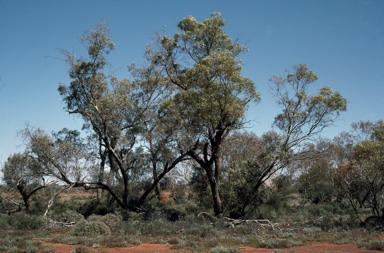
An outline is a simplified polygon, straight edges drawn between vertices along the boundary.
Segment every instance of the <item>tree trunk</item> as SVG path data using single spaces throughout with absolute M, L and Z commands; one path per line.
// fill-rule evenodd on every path
M 19 191 L 22 197 L 24 204 L 26 210 L 29 211 L 30 207 L 29 197 L 27 193 L 26 194 L 26 189 L 25 189 L 26 187 L 24 181 L 21 179 L 20 179 L 17 184 L 17 188 Z
M 222 207 L 222 203 L 218 189 L 218 186 L 216 180 L 210 180 L 210 186 L 212 194 L 213 199 L 213 203 L 214 211 L 215 216 L 219 216 L 223 212 Z
M 218 182 L 214 176 L 213 175 L 212 164 L 211 166 L 204 168 L 207 174 L 207 179 L 208 177 L 209 184 L 211 191 L 213 200 L 213 204 L 214 212 L 215 216 L 220 216 L 223 211 L 221 198 L 219 192 Z
M 160 199 L 161 201 L 161 189 L 159 181 L 159 179 L 157 171 L 157 166 L 155 157 L 153 157 L 152 160 L 152 169 L 154 182 L 157 182 L 155 186 L 155 193 L 159 201 Z

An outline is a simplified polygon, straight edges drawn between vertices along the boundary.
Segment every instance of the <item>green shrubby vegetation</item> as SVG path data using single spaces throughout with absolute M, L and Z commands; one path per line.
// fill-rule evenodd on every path
M 80 220 L 80 221 L 76 223 L 72 229 L 70 230 L 69 234 L 73 236 L 80 236 L 91 237 L 101 235 L 106 235 L 111 234 L 111 230 L 109 226 L 103 222 L 102 221 L 94 220 L 89 221 L 85 220 Z
M 20 233 L 11 232 L 6 235 L 2 236 L 0 239 L 0 252 L 19 253 L 34 253 L 39 251 L 40 249 L 40 243 L 32 238 L 32 236 L 21 233 Z

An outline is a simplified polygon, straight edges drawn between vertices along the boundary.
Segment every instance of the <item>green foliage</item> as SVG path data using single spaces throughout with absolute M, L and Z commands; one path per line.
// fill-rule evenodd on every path
M 56 247 L 55 247 L 51 245 L 44 245 L 41 250 L 42 253 L 54 253 L 56 251 Z
M 10 234 L 0 238 L 0 252 L 21 253 L 32 253 L 39 252 L 39 245 L 40 243 L 38 241 L 34 240 L 29 236 L 25 235 Z
M 4 229 L 4 230 L 8 228 L 9 226 L 8 222 L 9 216 L 9 215 L 2 213 L 0 213 L 0 227 Z
M 265 242 L 265 247 L 268 248 L 288 248 L 296 246 L 302 245 L 302 243 L 301 241 L 297 241 L 290 239 L 270 239 Z
M 363 245 L 362 246 L 367 249 L 370 250 L 378 250 L 383 251 L 384 249 L 384 240 L 377 239 L 375 240 L 371 240 L 367 243 Z
M 83 216 L 75 211 L 68 209 L 60 213 L 56 213 L 52 214 L 52 218 L 60 222 L 72 222 L 76 223 L 84 219 L 84 216 Z
M 342 217 L 342 210 L 336 210 L 337 206 L 335 202 L 333 205 L 311 204 L 297 207 L 297 213 L 279 213 L 279 220 L 274 229 L 252 222 L 243 223 L 233 227 L 225 224 L 225 220 L 210 221 L 188 215 L 172 222 L 166 220 L 166 215 L 161 213 L 154 219 L 142 220 L 138 213 L 134 219 L 132 214 L 127 221 L 121 221 L 117 215 L 111 214 L 104 216 L 93 215 L 88 217 L 88 221 L 83 219 L 70 229 L 59 230 L 66 234 L 53 236 L 51 229 L 46 228 L 41 232 L 47 236 L 43 241 L 59 242 L 87 247 L 126 247 L 148 242 L 157 243 L 169 243 L 175 248 L 201 252 L 209 251 L 214 252 L 238 252 L 238 247 L 245 245 L 257 247 L 284 248 L 302 245 L 308 242 L 322 242 L 345 243 L 353 242 L 365 247 L 370 244 L 373 249 L 378 243 L 372 239 L 372 234 L 358 230 L 341 230 L 337 218 Z M 6 235 L 0 239 L 0 252 L 2 244 L 12 252 L 23 252 L 26 246 L 25 241 L 31 240 L 32 237 L 25 237 L 25 231 L 20 232 L 24 236 L 19 236 L 5 230 Z M 116 225 L 106 225 L 103 221 L 118 222 Z M 38 252 L 51 252 L 50 249 L 40 248 Z M 352 233 L 358 233 L 359 242 L 355 241 L 356 235 Z M 34 232 L 33 237 L 39 236 L 40 232 Z M 37 244 L 32 244 L 30 253 Z M 190 208 L 186 206 L 182 209 L 186 210 Z M 341 214 L 333 214 L 334 211 Z M 15 241 L 21 238 L 20 242 Z M 325 230 L 333 232 L 325 232 Z
M 177 143 L 187 151 L 189 156 L 196 161 L 205 172 L 207 185 L 212 193 L 213 208 L 216 215 L 222 213 L 222 205 L 218 183 L 221 179 L 222 169 L 218 160 L 220 156 L 219 152 L 222 142 L 231 131 L 242 128 L 245 120 L 245 112 L 250 102 L 256 102 L 260 100 L 260 95 L 257 91 L 254 84 L 249 78 L 242 76 L 242 66 L 239 55 L 247 50 L 244 46 L 232 41 L 223 28 L 225 22 L 220 13 L 212 13 L 210 17 L 201 22 L 196 21 L 195 17 L 189 16 L 181 20 L 178 24 L 179 32 L 172 37 L 166 35 L 159 37 L 157 48 L 150 48 L 147 52 L 147 57 L 152 65 L 150 69 L 162 69 L 162 74 L 168 87 L 174 91 L 174 96 L 163 103 L 160 108 L 161 122 L 167 129 L 176 131 Z
M 287 75 L 272 77 L 276 100 L 282 111 L 275 117 L 274 124 L 278 132 L 270 131 L 260 136 L 246 132 L 233 132 L 244 127 L 246 110 L 251 102 L 257 102 L 261 99 L 253 82 L 242 74 L 242 65 L 239 56 L 248 49 L 231 40 L 224 30 L 225 21 L 218 12 L 201 22 L 190 16 L 178 23 L 179 31 L 173 36 L 159 36 L 157 45 L 147 50 L 147 56 L 150 66 L 141 68 L 129 67 L 134 80 L 120 80 L 105 73 L 106 57 L 114 47 L 107 27 L 102 24 L 83 37 L 88 53 L 87 58 L 77 58 L 67 51 L 71 83 L 58 87 L 67 111 L 82 118 L 89 136 L 82 138 L 79 131 L 64 129 L 50 135 L 41 130 L 26 129 L 23 133 L 27 140 L 27 153 L 10 156 L 2 169 L 6 185 L 18 188 L 24 198 L 44 184 L 43 176 L 54 177 L 67 185 L 101 189 L 110 196 L 101 194 L 97 200 L 59 202 L 52 207 L 51 218 L 63 222 L 77 222 L 61 241 L 85 245 L 100 244 L 116 247 L 137 244 L 147 240 L 170 243 L 177 247 L 186 247 L 190 249 L 209 249 L 213 252 L 240 252 L 233 244 L 264 246 L 270 248 L 295 246 L 301 243 L 297 236 L 314 234 L 333 229 L 353 227 L 351 209 L 357 217 L 367 217 L 367 207 L 372 214 L 376 225 L 383 225 L 384 191 L 383 169 L 384 163 L 384 122 L 361 122 L 355 125 L 356 136 L 350 135 L 339 143 L 314 143 L 313 138 L 336 120 L 339 114 L 346 109 L 346 100 L 337 92 L 328 87 L 322 87 L 314 95 L 312 87 L 319 77 L 304 64 L 296 65 Z M 170 171 L 189 157 L 195 162 L 191 166 L 193 174 L 188 185 L 175 183 L 170 189 L 173 202 L 163 203 L 154 198 L 153 189 L 162 183 Z M 7 216 L 0 214 L 0 227 L 5 229 L 34 230 L 46 227 L 47 220 L 39 216 L 21 212 Z M 267 229 L 259 224 L 230 226 L 222 220 L 195 218 L 200 211 L 212 212 L 212 201 L 214 214 L 238 218 L 261 218 L 279 222 L 279 230 Z M 16 252 L 20 250 L 15 238 L 2 238 L 5 251 Z M 36 213 L 41 212 L 45 206 L 40 197 L 33 199 Z M 25 250 L 34 253 L 36 246 L 30 240 L 25 240 Z M 295 186 L 298 192 L 292 193 L 293 178 L 286 169 L 298 178 Z M 371 241 L 372 248 L 381 249 L 382 241 Z M 121 207 L 124 220 L 116 214 L 117 206 Z M 87 248 L 79 247 L 75 252 L 85 252 Z M 129 212 L 146 209 L 145 214 Z
M 43 217 L 40 215 L 34 215 L 23 212 L 18 212 L 8 216 L 8 224 L 9 226 L 19 230 L 32 230 L 41 229 L 45 227 L 47 225 L 48 221 L 45 217 Z
M 21 179 L 23 179 L 25 184 L 32 185 L 37 185 L 41 183 L 42 170 L 41 166 L 39 166 L 38 162 L 34 159 L 25 154 L 16 153 L 8 157 L 7 160 L 2 167 L 1 170 L 3 174 L 3 180 L 7 186 L 16 188 L 17 183 Z
M 198 209 L 196 205 L 192 204 L 178 204 L 174 205 L 168 205 L 164 207 L 161 211 L 165 218 L 169 221 L 174 222 L 180 220 L 184 220 L 188 216 L 192 216 L 196 217 L 197 215 Z
M 73 236 L 84 236 L 91 237 L 99 235 L 106 235 L 111 234 L 111 230 L 109 226 L 104 223 L 100 221 L 91 221 L 81 220 L 70 230 L 69 234 Z
M 288 73 L 286 77 L 282 76 L 275 76 L 270 79 L 275 84 L 275 88 L 277 103 L 282 106 L 283 112 L 275 117 L 275 125 L 285 133 L 289 146 L 298 142 L 302 142 L 304 138 L 321 131 L 332 123 L 339 114 L 341 112 L 346 110 L 346 100 L 337 92 L 333 92 L 331 88 L 326 86 L 319 89 L 318 94 L 313 95 L 308 93 L 309 85 L 317 81 L 318 77 L 315 73 L 308 69 L 307 65 L 300 64 L 293 67 L 292 72 Z
M 337 196 L 337 190 L 334 184 L 334 152 L 335 152 L 334 147 L 330 141 L 321 140 L 313 144 L 307 145 L 304 149 L 306 154 L 309 158 L 297 162 L 296 165 L 302 171 L 296 182 L 296 186 L 302 197 L 315 204 L 331 202 L 334 197 Z
M 201 210 L 208 210 L 212 208 L 212 194 L 210 188 L 209 188 L 207 180 L 203 170 L 201 168 L 195 167 L 194 170 L 192 177 L 189 183 L 190 191 L 189 195 L 189 199 L 191 200 L 198 205 Z
M 359 122 L 352 125 L 353 130 L 349 136 L 345 134 L 338 137 L 342 140 L 348 138 L 345 142 L 348 148 L 346 162 L 340 166 L 335 174 L 335 180 L 337 185 L 349 201 L 354 210 L 357 218 L 359 213 L 368 207 L 371 211 L 371 216 L 375 217 L 377 222 L 373 225 L 376 227 L 384 227 L 383 219 L 384 215 L 383 211 L 384 205 L 384 179 L 383 175 L 384 161 L 384 140 L 383 136 L 384 122 L 380 120 L 376 122 Z M 364 223 L 363 218 L 359 221 Z
M 187 184 L 177 183 L 179 184 L 176 184 L 172 187 L 171 192 L 170 198 L 171 198 L 174 200 L 175 204 L 182 204 L 187 202 L 189 193 L 188 194 L 189 189 Z
M 279 205 L 284 205 L 284 198 L 281 197 L 287 194 L 287 192 L 280 194 L 280 192 L 286 191 L 290 184 L 287 176 L 286 180 L 289 182 L 283 183 L 283 175 L 281 175 L 274 180 L 269 180 L 269 186 L 265 187 L 266 181 L 274 176 L 282 167 L 279 167 L 286 164 L 284 156 L 280 156 L 281 152 L 280 147 L 281 143 L 280 136 L 273 132 L 269 132 L 260 137 L 252 133 L 244 132 L 240 132 L 228 137 L 223 148 L 223 159 L 226 165 L 224 168 L 224 176 L 222 182 L 222 194 L 225 205 L 225 213 L 234 218 L 238 218 L 244 216 L 248 217 L 256 214 L 260 206 L 267 201 L 277 209 L 274 212 L 278 211 Z M 278 160 L 283 158 L 283 162 Z
M 115 214 L 109 213 L 105 215 L 92 215 L 87 218 L 88 221 L 99 221 L 104 223 L 110 227 L 112 231 L 119 223 L 123 222 L 122 221 L 122 218 Z

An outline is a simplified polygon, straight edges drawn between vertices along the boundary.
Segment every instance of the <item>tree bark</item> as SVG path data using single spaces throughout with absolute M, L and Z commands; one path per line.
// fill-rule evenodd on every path
M 219 193 L 218 180 L 215 178 L 217 177 L 212 175 L 214 174 L 213 172 L 212 165 L 211 165 L 204 168 L 207 174 L 207 176 L 209 183 L 212 195 L 213 202 L 214 214 L 215 216 L 219 216 L 223 211 L 221 198 Z
M 222 207 L 222 203 L 218 189 L 218 186 L 216 180 L 210 180 L 210 184 L 211 192 L 212 192 L 214 212 L 215 216 L 220 216 L 223 211 Z

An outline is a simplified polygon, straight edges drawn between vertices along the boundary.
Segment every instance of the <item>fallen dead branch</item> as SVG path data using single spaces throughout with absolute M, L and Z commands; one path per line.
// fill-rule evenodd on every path
M 201 212 L 196 216 L 201 217 L 203 217 L 207 218 L 212 222 L 216 222 L 222 220 L 223 220 L 225 224 L 229 227 L 234 227 L 241 224 L 248 223 L 255 223 L 263 227 L 266 226 L 267 226 L 271 227 L 274 231 L 277 224 L 273 224 L 270 220 L 266 219 L 259 219 L 249 220 L 235 219 L 227 217 L 223 217 L 222 219 L 216 217 L 206 212 Z
M 247 220 L 232 219 L 232 218 L 225 217 L 223 218 L 227 221 L 225 223 L 229 226 L 233 227 L 239 225 L 239 224 L 248 223 L 255 223 L 262 226 L 269 226 L 274 230 L 275 230 L 275 226 L 272 222 L 267 219 L 263 219 Z
M 72 227 L 77 223 L 75 222 L 61 222 L 53 220 L 49 220 L 49 225 L 47 227 L 51 228 L 58 227 L 64 227 L 69 228 L 67 227 Z
M 4 213 L 9 214 L 7 215 L 12 214 L 18 212 L 22 210 L 21 204 L 16 202 L 16 201 L 10 198 L 4 198 L 0 197 L 0 203 L 2 204 L 1 212 Z M 11 209 L 7 207 L 6 206 L 4 202 L 3 204 L 3 201 L 6 202 L 13 204 L 16 208 Z M 1 202 L 1 199 L 4 200 L 2 201 Z

